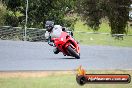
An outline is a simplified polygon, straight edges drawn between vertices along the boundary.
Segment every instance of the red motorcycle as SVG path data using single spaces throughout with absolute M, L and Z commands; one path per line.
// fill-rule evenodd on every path
M 67 34 L 69 33 L 63 32 L 62 32 L 60 36 L 61 37 L 56 38 L 52 38 L 53 41 L 55 45 L 59 50 L 61 52 L 66 56 L 67 55 L 68 56 L 72 56 L 78 59 L 80 59 L 80 48 L 77 42 L 69 35 Z

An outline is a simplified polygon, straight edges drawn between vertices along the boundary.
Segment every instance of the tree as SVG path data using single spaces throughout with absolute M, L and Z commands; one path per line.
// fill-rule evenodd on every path
M 67 20 L 64 19 L 65 16 L 68 11 L 69 10 L 69 11 L 73 9 L 74 8 L 74 4 L 75 0 L 29 0 L 28 18 L 28 22 L 27 26 L 30 27 L 38 27 L 40 28 L 44 27 L 45 21 L 47 20 L 51 20 L 55 21 L 56 24 L 66 25 L 63 23 L 68 23 Z M 10 18 L 14 17 L 14 19 L 11 19 L 7 21 L 10 24 L 15 22 L 19 23 L 15 25 L 23 25 L 25 21 L 25 12 L 26 0 L 22 1 L 24 0 L 3 0 L 6 4 L 9 11 L 12 12 L 13 15 L 9 16 Z M 21 14 L 20 16 L 16 16 L 16 12 L 20 14 Z M 68 10 L 67 9 L 68 7 Z M 12 22 L 9 22 L 10 21 Z
M 106 16 L 108 17 L 110 23 L 111 31 L 112 34 L 119 34 L 126 33 L 126 28 L 125 30 L 127 23 L 127 22 L 129 19 L 128 12 L 129 14 L 129 8 L 131 1 L 129 0 L 82 0 L 78 0 L 78 11 L 79 11 L 78 13 L 83 17 L 86 22 L 87 26 L 88 25 L 95 30 L 99 29 L 100 19 Z
M 130 0 L 109 0 L 111 1 L 106 3 L 110 3 L 106 5 L 108 5 L 108 10 L 110 11 L 107 12 L 107 16 L 108 16 L 111 28 L 111 33 L 114 34 L 120 34 L 127 33 L 126 29 L 127 23 L 129 19 L 129 14 L 128 16 L 129 12 Z
M 4 25 L 5 21 L 6 10 L 6 6 L 0 1 L 0 26 Z
M 20 19 L 23 15 L 24 16 L 22 12 L 21 14 L 22 4 L 24 4 L 23 0 L 2 0 L 6 5 L 7 9 L 6 20 L 5 18 L 6 22 L 5 21 L 6 25 L 17 26 L 18 26 L 21 21 Z
M 84 21 L 86 21 L 86 24 L 92 28 L 94 29 L 92 30 L 98 30 L 99 28 L 100 21 L 98 20 L 100 20 L 102 16 L 101 13 L 101 9 L 100 5 L 99 0 L 78 0 L 78 3 L 77 1 L 78 4 L 77 5 L 78 9 L 77 7 L 77 12 L 81 15 Z

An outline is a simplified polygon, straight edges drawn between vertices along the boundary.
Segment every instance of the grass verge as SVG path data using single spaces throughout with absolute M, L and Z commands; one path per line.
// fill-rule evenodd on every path
M 11 72 L 5 73 L 2 75 L 0 75 L 0 88 L 83 88 L 81 87 L 86 88 L 132 88 L 132 83 L 126 84 L 86 84 L 83 86 L 81 86 L 76 83 L 75 72 L 68 72 L 68 74 L 61 71 L 62 72 L 48 72 L 48 75 L 42 75 L 43 74 L 47 74 L 47 72 L 28 72 L 22 73 L 24 72 Z M 90 73 L 94 74 L 98 74 L 96 73 L 101 74 L 128 74 L 132 75 L 132 71 L 126 71 L 122 70 L 114 71 L 105 71 L 99 70 L 101 71 L 97 71 L 93 70 L 95 71 L 87 71 L 87 73 L 92 74 Z M 29 75 L 25 77 L 20 76 L 22 74 L 27 75 Z M 39 73 L 41 74 L 41 76 L 37 76 L 39 75 Z M 11 76 L 14 74 L 15 73 L 15 76 Z M 6 76 L 8 73 L 8 77 L 6 77 Z M 33 76 L 32 76 L 33 74 L 37 74 Z M 2 74 L 1 71 L 0 74 Z M 30 73 L 30 75 L 28 74 Z M 10 73 L 10 77 L 9 75 Z M 4 74 L 5 76 L 3 76 Z M 63 74 L 60 74 L 61 73 Z
M 74 27 L 74 31 L 78 31 L 89 32 L 94 32 L 92 31 L 94 30 L 86 25 L 84 25 L 84 22 L 80 20 L 79 20 L 75 23 Z M 103 19 L 102 18 L 102 22 L 99 27 L 100 27 L 98 31 L 95 32 L 104 33 L 110 33 L 111 31 L 111 27 L 110 29 L 109 22 L 107 20 Z M 132 34 L 132 26 L 128 26 L 127 28 L 126 26 L 126 29 L 128 33 L 128 34 Z
M 121 38 L 120 40 L 116 39 L 110 35 L 102 34 L 91 34 L 83 33 L 79 33 L 76 31 L 89 32 L 93 32 L 91 28 L 85 25 L 83 25 L 84 23 L 79 20 L 79 21 L 76 22 L 75 27 L 74 36 L 76 40 L 78 40 L 81 44 L 90 45 L 101 45 L 116 46 L 131 47 L 132 47 L 132 36 L 124 36 L 123 41 Z M 96 32 L 101 33 L 110 33 L 110 28 L 107 21 L 105 22 L 104 22 L 100 25 L 100 29 Z M 128 27 L 128 34 L 132 34 L 132 27 Z
M 95 34 L 91 34 L 79 33 L 74 33 L 74 36 L 77 41 L 79 41 L 80 44 L 91 45 L 101 45 L 116 46 L 131 47 L 132 47 L 132 36 L 124 36 L 123 41 L 121 38 L 120 40 L 116 39 L 113 37 L 110 36 L 112 35 Z

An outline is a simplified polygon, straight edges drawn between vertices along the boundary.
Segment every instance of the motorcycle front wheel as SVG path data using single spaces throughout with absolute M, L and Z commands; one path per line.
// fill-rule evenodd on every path
M 70 54 L 74 57 L 78 59 L 80 59 L 80 54 L 79 54 L 70 46 L 68 46 L 67 49 Z

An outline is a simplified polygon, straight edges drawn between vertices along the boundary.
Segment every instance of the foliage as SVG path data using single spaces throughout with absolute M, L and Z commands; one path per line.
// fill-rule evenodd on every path
M 29 0 L 28 18 L 28 27 L 37 27 L 41 28 L 44 27 L 45 21 L 47 20 L 51 20 L 55 21 L 56 24 L 66 25 L 64 23 L 68 24 L 67 20 L 64 19 L 65 15 L 70 11 L 74 9 L 75 0 Z M 14 26 L 15 21 L 16 22 L 15 26 L 20 25 L 24 25 L 25 21 L 25 14 L 26 4 L 26 0 L 25 1 L 21 0 L 2 0 L 6 3 L 8 11 L 9 11 L 7 17 L 7 21 L 5 21 L 9 24 Z M 19 15 L 16 14 L 16 12 L 19 12 Z M 11 12 L 12 10 L 12 14 L 9 14 L 9 12 Z M 71 26 L 70 24 L 69 26 Z
M 77 3 L 78 3 L 77 6 L 78 8 L 77 9 L 78 13 L 82 16 L 84 21 L 86 21 L 86 24 L 95 30 L 99 29 L 99 26 L 101 22 L 100 23 L 100 19 L 105 17 L 106 16 L 108 17 L 110 24 L 111 29 L 111 33 L 113 34 L 120 33 L 118 34 L 126 33 L 126 30 L 125 29 L 127 25 L 127 21 L 129 20 L 128 14 L 129 12 L 129 8 L 131 1 L 129 0 L 82 0 L 78 0 Z
M 129 12 L 130 0 L 110 0 L 110 2 L 106 2 L 110 4 L 107 4 L 108 6 L 107 10 L 106 8 L 107 12 L 107 16 L 108 16 L 111 28 L 111 33 L 114 34 L 118 33 L 119 34 L 127 33 L 127 31 L 125 29 L 127 25 L 127 21 L 129 20 L 129 14 L 128 16 Z
M 101 9 L 100 5 L 99 0 L 80 0 L 82 1 L 78 0 L 77 4 L 78 2 L 77 7 L 78 7 L 77 10 L 82 17 L 85 22 L 86 20 L 86 24 L 95 30 L 98 30 L 99 28 L 100 21 L 99 21 L 101 18 Z
M 6 6 L 0 1 L 0 26 L 4 25 L 5 21 L 6 10 Z

